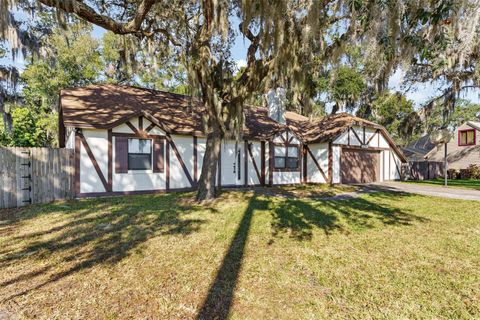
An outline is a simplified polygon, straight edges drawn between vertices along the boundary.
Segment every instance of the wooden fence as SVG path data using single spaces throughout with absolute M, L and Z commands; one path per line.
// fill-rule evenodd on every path
M 73 150 L 69 149 L 37 148 L 0 148 L 0 208 L 17 207 L 34 203 L 43 203 L 61 199 L 70 199 L 74 197 L 74 157 Z
M 443 177 L 444 173 L 444 162 L 422 161 L 412 161 L 408 163 L 410 167 L 409 174 L 409 178 L 413 180 L 423 180 L 434 179 L 439 177 Z

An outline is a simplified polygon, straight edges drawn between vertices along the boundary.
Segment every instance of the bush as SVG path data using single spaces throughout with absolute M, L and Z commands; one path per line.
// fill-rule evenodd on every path
M 448 177 L 448 178 L 453 180 L 458 179 L 460 178 L 460 174 L 458 170 L 454 169 L 448 169 L 447 173 Z
M 480 166 L 478 165 L 473 164 L 469 166 L 467 170 L 469 170 L 470 175 L 470 179 L 480 179 Z
M 480 179 L 480 166 L 474 164 L 470 164 L 468 168 L 460 170 L 459 177 L 461 179 Z

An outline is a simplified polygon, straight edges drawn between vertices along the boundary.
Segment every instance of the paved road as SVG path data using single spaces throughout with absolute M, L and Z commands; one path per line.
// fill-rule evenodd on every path
M 467 189 L 447 187 L 440 186 L 422 185 L 412 183 L 396 182 L 384 182 L 382 183 L 376 183 L 365 186 L 368 189 L 380 190 L 395 191 L 419 194 L 429 196 L 434 196 L 438 197 L 458 199 L 469 200 L 476 200 L 480 201 L 480 191 Z

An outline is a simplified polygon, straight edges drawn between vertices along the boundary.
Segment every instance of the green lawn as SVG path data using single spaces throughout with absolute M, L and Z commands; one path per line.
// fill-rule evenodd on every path
M 480 317 L 480 218 L 478 202 L 444 199 L 402 194 L 374 193 L 352 200 L 339 201 L 289 198 L 250 192 L 231 192 L 224 193 L 217 201 L 202 206 L 193 204 L 190 193 L 87 199 L 0 212 L 0 311 L 21 318 L 54 319 L 214 319 L 401 319 L 468 319 Z
M 480 180 L 468 179 L 449 180 L 451 179 L 448 180 L 448 186 L 451 187 L 467 188 L 469 189 L 480 190 Z M 440 178 L 436 179 L 427 180 L 409 181 L 406 182 L 410 183 L 423 184 L 444 186 L 444 179 Z

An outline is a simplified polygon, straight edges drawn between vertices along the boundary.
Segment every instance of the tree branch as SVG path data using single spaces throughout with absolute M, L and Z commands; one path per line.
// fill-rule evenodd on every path
M 143 0 L 138 7 L 135 16 L 128 23 L 120 23 L 107 16 L 98 13 L 91 7 L 82 2 L 75 0 L 69 1 L 47 0 L 37 0 L 41 3 L 47 6 L 57 8 L 69 13 L 73 13 L 85 20 L 89 22 L 111 31 L 117 34 L 134 34 L 139 32 L 142 23 L 150 10 L 156 1 L 157 0 Z

